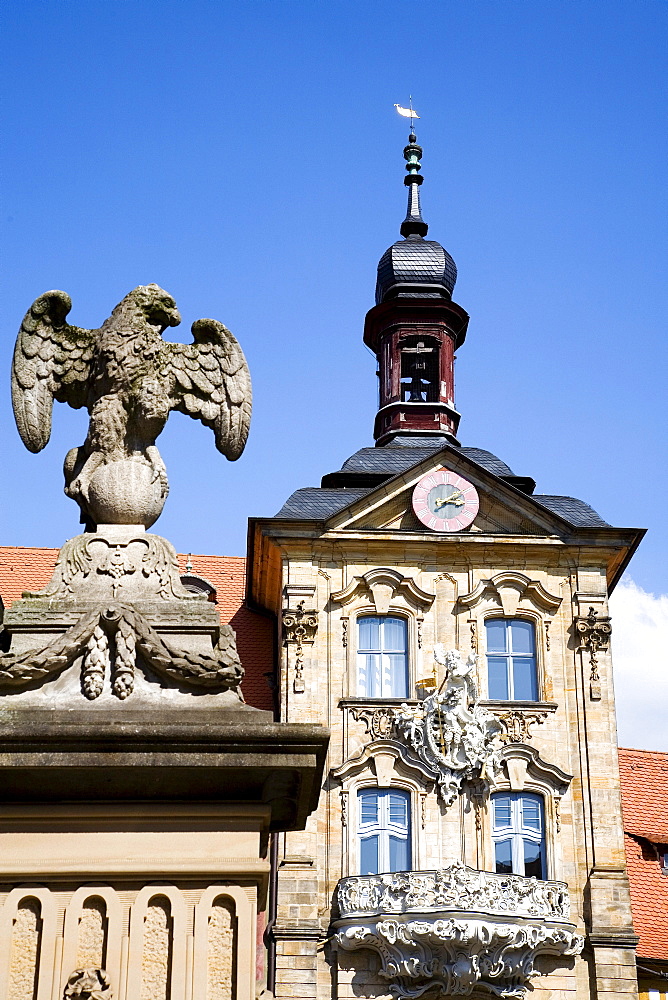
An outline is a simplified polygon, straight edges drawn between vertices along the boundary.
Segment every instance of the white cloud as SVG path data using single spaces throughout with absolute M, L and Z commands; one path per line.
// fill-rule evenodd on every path
M 626 576 L 617 587 L 610 599 L 610 611 L 613 629 L 612 645 L 619 745 L 633 748 L 664 751 L 668 750 L 668 594 L 656 596 L 645 591 Z

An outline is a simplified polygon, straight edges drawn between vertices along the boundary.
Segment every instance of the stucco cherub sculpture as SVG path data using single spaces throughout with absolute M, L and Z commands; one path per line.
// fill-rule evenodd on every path
M 500 723 L 489 711 L 478 703 L 478 695 L 473 677 L 477 660 L 476 654 L 470 654 L 466 660 L 458 650 L 446 650 L 439 642 L 434 649 L 434 660 L 445 669 L 445 677 L 440 689 L 429 696 L 418 706 L 403 705 L 395 717 L 396 729 L 423 761 L 436 772 L 439 792 L 445 804 L 450 806 L 460 792 L 464 781 L 479 783 L 486 789 L 493 786 L 494 776 L 500 766 L 498 739 L 501 729 Z

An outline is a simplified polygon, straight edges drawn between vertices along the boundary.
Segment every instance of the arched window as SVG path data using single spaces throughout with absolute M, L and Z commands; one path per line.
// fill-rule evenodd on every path
M 495 849 L 496 873 L 510 873 L 546 879 L 544 820 L 543 802 L 541 796 L 535 794 L 506 792 L 492 794 L 493 820 L 492 837 Z
M 508 700 L 538 700 L 538 694 L 534 627 L 531 622 L 520 619 L 491 618 L 485 621 L 488 676 L 488 695 L 489 699 Z
M 358 792 L 358 813 L 359 869 L 361 874 L 373 874 L 411 870 L 410 832 L 410 796 L 408 792 L 396 789 L 366 788 Z
M 407 622 L 405 618 L 389 616 L 366 616 L 358 618 L 358 695 L 375 698 L 388 697 L 408 697 Z

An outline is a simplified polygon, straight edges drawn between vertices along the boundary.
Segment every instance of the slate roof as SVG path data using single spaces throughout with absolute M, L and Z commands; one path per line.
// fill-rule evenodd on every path
M 356 472 L 389 473 L 396 475 L 409 469 L 443 447 L 444 441 L 439 439 L 436 444 L 420 446 L 402 446 L 368 447 L 361 449 L 348 458 L 343 464 L 341 472 Z M 494 474 L 500 476 L 512 476 L 513 472 L 507 465 L 490 452 L 478 448 L 462 447 L 460 452 Z
M 373 488 L 349 488 L 331 489 L 315 487 L 307 487 L 294 492 L 275 516 L 277 518 L 313 520 L 324 520 L 355 501 L 371 492 Z
M 366 447 L 357 451 L 344 462 L 340 472 L 350 475 L 350 479 L 355 483 L 355 475 L 378 476 L 377 486 L 381 484 L 383 475 L 388 479 L 406 471 L 441 449 L 445 443 L 444 439 L 423 439 L 424 443 L 409 445 L 394 444 L 383 447 Z M 324 520 L 371 492 L 376 487 L 367 482 L 363 485 L 312 487 L 299 489 L 290 496 L 275 516 L 287 519 Z M 605 527 L 609 526 L 590 505 L 576 498 L 547 495 L 534 495 L 533 499 L 550 511 L 560 516 L 574 527 Z M 489 451 L 473 447 L 461 447 L 461 453 L 491 473 L 501 478 L 517 478 L 507 464 Z
M 549 510 L 557 514 L 576 527 L 610 527 L 609 523 L 603 520 L 593 508 L 583 501 L 576 498 L 562 496 L 540 495 L 535 494 L 533 498 Z
M 626 855 L 634 926 L 640 939 L 637 951 L 639 959 L 665 959 L 668 954 L 668 875 L 662 869 L 660 854 L 668 848 L 668 753 L 663 753 L 619 748 L 619 757 Z
M 457 269 L 453 258 L 438 242 L 424 239 L 416 233 L 397 242 L 387 249 L 381 258 L 378 265 L 376 292 L 376 304 L 383 302 L 388 293 L 401 291 L 401 286 L 406 286 L 422 297 L 446 293 L 448 297 L 452 294 L 457 277 Z

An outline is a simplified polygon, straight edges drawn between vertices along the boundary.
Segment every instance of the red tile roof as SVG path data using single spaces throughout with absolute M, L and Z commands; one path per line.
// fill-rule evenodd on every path
M 247 702 L 257 708 L 272 710 L 273 701 L 268 679 L 265 675 L 273 672 L 274 625 L 271 619 L 251 610 L 244 605 L 245 587 L 245 558 L 239 557 L 193 555 L 178 555 L 180 571 L 184 575 L 187 560 L 192 564 L 191 574 L 205 578 L 215 589 L 221 622 L 231 624 L 236 633 L 239 654 L 246 673 L 242 689 Z M 59 549 L 0 546 L 0 597 L 6 608 L 26 590 L 39 590 L 45 587 L 51 578 Z
M 668 843 L 668 753 L 619 748 L 620 773 L 622 782 L 622 800 L 624 812 L 624 825 L 626 832 L 649 839 L 656 843 Z
M 657 845 L 668 845 L 668 753 L 663 753 L 620 748 L 619 754 L 626 853 L 635 930 L 640 938 L 637 954 L 639 958 L 665 959 L 668 954 L 668 876 L 662 868 Z

